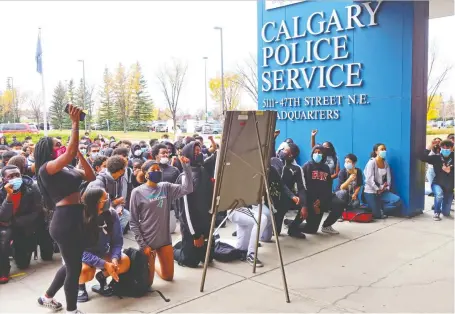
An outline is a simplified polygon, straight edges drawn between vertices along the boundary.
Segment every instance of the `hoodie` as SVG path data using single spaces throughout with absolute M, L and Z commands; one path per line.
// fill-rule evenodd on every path
M 16 209 L 13 208 L 13 203 L 7 201 L 7 195 L 2 185 L 0 193 L 0 226 L 10 226 L 21 229 L 28 235 L 32 234 L 39 225 L 40 220 L 44 223 L 44 213 L 41 194 L 37 185 L 29 176 L 22 176 L 23 183 L 20 189 L 21 193 L 21 197 L 19 207 Z
M 112 216 L 113 225 L 112 230 L 109 234 L 105 234 L 101 229 L 99 232 L 98 243 L 94 246 L 90 248 L 86 248 L 83 253 L 82 258 L 82 262 L 90 266 L 98 268 L 103 270 L 105 263 L 104 259 L 106 255 L 112 259 L 116 258 L 119 262 L 121 258 L 121 252 L 123 245 L 123 235 L 121 227 L 119 218 L 116 212 L 112 208 L 110 212 Z
M 198 239 L 202 234 L 206 239 L 209 235 L 210 227 L 210 211 L 212 203 L 213 189 L 212 177 L 204 167 L 204 163 L 202 153 L 198 156 L 194 156 L 194 149 L 196 142 L 192 141 L 183 148 L 182 155 L 190 160 L 193 188 L 193 192 L 180 199 L 177 203 L 177 213 L 182 227 L 185 231 L 189 231 L 194 239 Z M 177 180 L 177 183 L 182 182 L 186 176 L 183 172 Z
M 438 185 L 446 192 L 453 191 L 454 187 L 454 153 L 452 151 L 448 157 L 444 157 L 441 155 L 430 155 L 430 150 L 425 150 L 420 159 L 425 162 L 429 164 L 433 165 L 436 177 L 434 178 L 433 183 Z M 449 173 L 447 173 L 443 170 L 443 166 L 451 167 Z
M 125 201 L 126 207 L 129 204 L 128 193 L 129 184 L 128 179 L 130 176 L 131 169 L 127 167 L 125 171 L 125 175 L 124 175 L 117 180 L 115 180 L 107 170 L 101 172 L 97 175 L 96 179 L 88 184 L 87 189 L 96 188 L 101 188 L 105 190 L 109 195 L 112 207 L 112 201 L 118 198 L 123 197 Z
M 332 181 L 330 169 L 326 163 L 326 158 L 323 146 L 317 145 L 313 147 L 310 158 L 310 161 L 306 162 L 302 168 L 303 170 L 304 183 L 306 188 L 307 201 L 308 203 L 304 205 L 311 206 L 316 200 L 320 200 L 321 206 L 320 204 L 321 209 L 328 209 L 331 201 L 332 195 Z M 323 156 L 322 160 L 318 163 L 315 162 L 312 157 L 313 154 L 316 149 L 318 149 L 322 152 Z

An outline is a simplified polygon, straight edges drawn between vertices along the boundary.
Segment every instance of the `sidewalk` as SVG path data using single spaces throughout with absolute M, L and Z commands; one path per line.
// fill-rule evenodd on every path
M 161 291 L 171 301 L 167 303 L 155 292 L 139 299 L 103 298 L 89 291 L 91 301 L 80 305 L 80 309 L 88 313 L 102 312 L 107 313 L 151 313 L 156 312 L 179 313 L 242 312 L 272 313 L 301 312 L 321 313 L 346 312 L 412 312 L 416 313 L 433 312 L 454 313 L 454 219 L 445 219 L 437 223 L 432 220 L 432 212 L 427 210 L 423 215 L 410 219 L 389 218 L 383 221 L 366 224 L 344 222 L 334 225 L 341 234 L 334 236 L 323 234 L 308 236 L 306 240 L 293 239 L 286 236 L 280 237 L 291 301 L 288 305 L 285 301 L 279 265 L 274 243 L 263 245 L 258 254 L 265 265 L 254 274 L 248 264 L 241 262 L 225 264 L 217 262 L 208 270 L 204 294 L 199 292 L 202 270 L 176 267 L 174 282 L 168 283 L 156 278 L 153 288 Z M 24 312 L 45 313 L 50 311 L 37 307 L 36 300 L 50 283 L 57 268 L 62 264 L 58 255 L 52 263 L 34 262 L 24 275 L 15 277 L 9 284 L 0 286 L 0 312 Z M 220 231 L 222 239 L 230 239 L 233 229 L 232 225 Z M 134 246 L 133 237 L 130 233 L 125 241 L 125 247 Z M 64 303 L 64 294 L 61 290 L 56 297 Z M 428 198 L 428 210 L 431 205 L 432 198 Z M 18 272 L 13 267 L 13 274 Z

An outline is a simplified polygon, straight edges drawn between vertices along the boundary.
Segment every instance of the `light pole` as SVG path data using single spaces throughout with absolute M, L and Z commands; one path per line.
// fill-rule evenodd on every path
M 82 63 L 83 75 L 83 93 L 82 97 L 83 105 L 83 109 L 85 110 L 85 78 L 85 61 L 83 60 L 79 60 L 77 61 Z M 84 120 L 85 124 L 85 131 L 87 131 L 87 121 L 86 119 Z
M 17 106 L 15 93 L 14 88 L 14 81 L 13 77 L 7 77 L 8 83 L 7 85 L 9 85 L 11 90 L 12 95 L 13 113 L 13 123 L 17 122 L 16 121 L 16 115 L 18 111 L 16 107 Z
M 205 90 L 205 120 L 207 123 L 208 118 L 208 114 L 207 99 L 207 63 L 208 57 L 203 57 L 205 65 L 205 78 L 204 82 Z
M 222 107 L 223 117 L 225 114 L 226 109 L 225 106 L 225 101 L 224 92 L 225 94 L 224 87 L 224 66 L 223 47 L 223 31 L 222 27 L 218 27 L 218 26 L 213 29 L 220 30 L 221 50 L 221 91 L 222 103 Z

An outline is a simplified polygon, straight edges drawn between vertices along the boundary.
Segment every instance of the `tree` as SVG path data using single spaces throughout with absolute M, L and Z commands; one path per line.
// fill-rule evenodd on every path
M 437 94 L 440 87 L 443 82 L 448 78 L 448 74 L 452 71 L 453 65 L 445 64 L 441 65 L 440 63 L 438 66 L 438 53 L 437 46 L 433 43 L 431 50 L 429 63 L 428 78 L 428 92 L 427 113 L 430 109 L 430 105 Z
M 147 92 L 147 82 L 143 76 L 141 67 L 138 61 L 132 68 L 131 75 L 130 73 L 131 79 L 130 80 L 132 84 L 133 95 L 134 103 L 132 103 L 131 117 L 135 124 L 135 129 L 141 129 L 145 123 L 151 120 L 153 116 L 153 102 L 150 98 Z
M 99 124 L 102 125 L 107 121 L 109 121 L 109 126 L 118 124 L 118 120 L 114 113 L 115 100 L 114 89 L 114 81 L 111 73 L 108 68 L 105 68 L 103 79 L 104 85 L 100 92 L 101 106 L 98 113 Z
M 237 109 L 240 102 L 240 86 L 239 81 L 240 79 L 238 74 L 229 73 L 224 76 L 224 105 L 228 111 Z M 217 77 L 209 80 L 209 86 L 212 93 L 211 98 L 217 102 L 222 106 L 221 96 L 222 98 L 221 77 Z
M 441 106 L 442 100 L 442 96 L 438 95 L 435 95 L 431 100 L 429 99 L 428 98 L 429 108 L 427 111 L 427 121 L 437 119 L 439 116 L 439 110 Z
M 66 120 L 68 120 L 68 115 L 64 111 L 67 103 L 66 100 L 66 95 L 67 91 L 61 81 L 59 81 L 58 85 L 55 87 L 51 106 L 49 109 L 51 123 L 53 127 L 61 130 L 67 125 Z
M 75 98 L 75 91 L 74 80 L 72 79 L 71 78 L 68 84 L 67 91 L 68 89 L 68 99 L 70 103 L 74 104 Z
M 165 65 L 157 74 L 158 81 L 165 98 L 166 103 L 173 121 L 173 127 L 174 133 L 176 129 L 177 113 L 180 93 L 181 93 L 185 79 L 187 70 L 188 67 L 186 63 L 182 63 L 174 60 L 172 66 Z
M 42 117 L 42 97 L 40 96 L 33 96 L 29 98 L 28 102 L 28 106 L 30 109 L 32 113 L 33 119 L 36 123 L 38 126 Z
M 94 87 L 93 85 L 88 87 L 86 84 L 84 87 L 84 81 L 85 80 L 81 79 L 77 90 L 74 99 L 77 106 L 83 109 L 86 114 L 85 123 L 87 130 L 90 130 L 92 121 L 94 103 L 93 99 Z M 68 95 L 69 98 L 69 92 Z
M 116 71 L 114 83 L 114 90 L 115 100 L 114 113 L 118 120 L 118 127 L 122 128 L 124 132 L 127 132 L 127 128 L 129 108 L 128 107 L 130 102 L 129 98 L 128 81 L 128 76 L 124 67 L 120 62 L 120 64 Z
M 257 66 L 257 62 L 256 57 L 250 54 L 248 59 L 245 60 L 243 65 L 237 65 L 238 78 L 239 76 L 238 82 L 240 85 L 248 94 L 257 106 L 258 98 L 258 83 Z

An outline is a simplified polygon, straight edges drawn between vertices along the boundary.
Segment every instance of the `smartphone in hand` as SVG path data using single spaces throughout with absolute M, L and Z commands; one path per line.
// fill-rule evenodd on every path
M 83 111 L 81 111 L 80 116 L 80 121 L 84 121 L 86 116 L 86 113 Z M 69 104 L 67 104 L 64 111 L 65 113 L 69 114 Z

